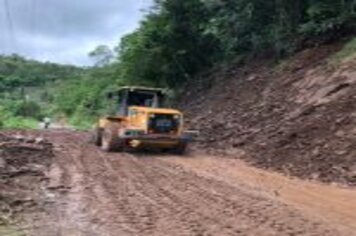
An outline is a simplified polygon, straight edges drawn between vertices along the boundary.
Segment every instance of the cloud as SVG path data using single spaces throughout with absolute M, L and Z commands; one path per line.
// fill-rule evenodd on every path
M 122 36 L 132 31 L 137 27 L 139 22 L 143 15 L 142 10 L 149 8 L 152 0 L 38 0 L 8 0 L 11 19 L 13 26 L 13 33 L 11 33 L 11 28 L 6 13 L 5 4 L 5 0 L 0 0 L 0 53 L 17 53 L 32 58 L 44 61 L 48 60 L 53 62 L 66 63 L 81 65 L 87 65 L 91 62 L 87 57 L 88 52 L 100 44 L 106 44 L 110 46 L 117 44 Z

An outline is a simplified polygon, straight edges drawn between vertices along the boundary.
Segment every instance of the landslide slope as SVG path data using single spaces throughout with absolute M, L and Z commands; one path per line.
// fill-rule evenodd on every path
M 215 153 L 222 153 L 238 158 L 242 158 L 255 165 L 263 168 L 272 169 L 290 175 L 310 179 L 316 179 L 326 182 L 335 182 L 351 185 L 356 185 L 356 57 L 352 53 L 354 40 L 345 45 L 341 43 L 305 50 L 279 64 L 269 61 L 257 62 L 215 70 L 201 77 L 196 83 L 188 85 L 180 101 L 181 106 L 186 112 L 191 127 L 201 131 L 201 142 L 197 144 L 198 148 Z

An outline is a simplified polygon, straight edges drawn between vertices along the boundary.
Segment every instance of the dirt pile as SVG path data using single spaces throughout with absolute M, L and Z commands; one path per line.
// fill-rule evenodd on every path
M 356 186 L 356 60 L 346 60 L 339 64 L 331 63 L 329 58 L 341 49 L 342 45 L 330 45 L 314 49 L 309 49 L 278 65 L 268 62 L 264 62 L 227 68 L 202 77 L 202 82 L 189 85 L 181 100 L 182 107 L 187 113 L 191 128 L 200 129 L 202 142 L 198 144 L 199 148 L 214 153 L 222 153 L 244 159 L 257 166 L 275 170 L 291 175 L 311 179 L 316 179 L 326 182 L 336 182 Z
M 17 218 L 18 214 L 38 210 L 45 202 L 45 196 L 42 187 L 47 184 L 48 180 L 46 173 L 52 161 L 53 155 L 52 144 L 39 137 L 30 137 L 19 135 L 5 135 L 0 133 L 0 217 L 5 221 L 10 221 Z

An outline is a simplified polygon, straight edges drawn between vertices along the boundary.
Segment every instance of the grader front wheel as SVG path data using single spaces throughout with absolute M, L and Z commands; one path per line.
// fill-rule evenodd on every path
M 102 150 L 107 152 L 120 151 L 123 149 L 123 145 L 121 141 L 118 137 L 119 126 L 115 124 L 110 124 L 112 125 L 109 125 L 103 129 L 101 143 L 101 148 Z
M 92 136 L 91 140 L 93 144 L 94 143 L 96 146 L 100 146 L 102 145 L 102 141 L 103 129 L 98 127 L 95 127 L 93 131 L 92 132 Z
M 170 150 L 170 153 L 177 155 L 184 155 L 186 152 L 187 147 L 187 143 L 183 142 L 185 143 L 181 143 L 176 147 Z

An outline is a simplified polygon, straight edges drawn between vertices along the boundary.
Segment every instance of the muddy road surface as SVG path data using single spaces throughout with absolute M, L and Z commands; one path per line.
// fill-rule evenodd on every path
M 105 153 L 88 143 L 88 134 L 62 130 L 52 130 L 37 133 L 53 142 L 55 155 L 54 162 L 49 173 L 49 188 L 53 193 L 53 205 L 47 209 L 47 219 L 37 219 L 33 224 L 32 235 L 41 236 L 97 236 L 154 235 L 298 235 L 318 235 L 322 236 L 355 235 L 356 219 L 353 202 L 344 204 L 349 199 L 353 199 L 355 192 L 351 190 L 332 202 L 333 206 L 321 192 L 308 185 L 302 186 L 297 183 L 257 171 L 250 171 L 249 167 L 234 160 L 212 158 L 199 154 L 191 154 L 185 157 L 141 154 Z M 298 198 L 299 188 L 306 197 Z M 289 188 L 280 188 L 279 182 L 289 186 Z M 342 209 L 335 209 L 343 202 Z

